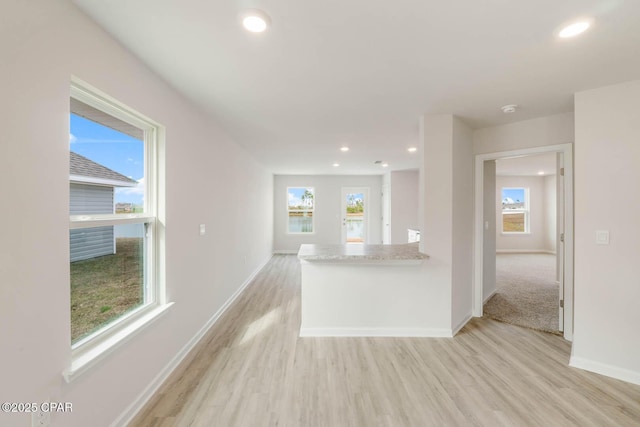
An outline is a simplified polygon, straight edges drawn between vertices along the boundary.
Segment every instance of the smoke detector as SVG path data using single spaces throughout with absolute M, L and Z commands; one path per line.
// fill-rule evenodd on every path
M 505 114 L 513 113 L 517 110 L 516 109 L 518 106 L 514 104 L 510 104 L 508 105 L 502 106 L 501 109 Z

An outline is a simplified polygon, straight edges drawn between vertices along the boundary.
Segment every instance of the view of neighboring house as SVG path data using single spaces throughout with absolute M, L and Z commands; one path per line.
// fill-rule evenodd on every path
M 70 152 L 70 175 L 69 179 L 70 185 L 70 215 L 99 214 L 110 214 L 115 213 L 114 195 L 116 187 L 133 187 L 137 185 L 136 181 L 74 152 Z M 73 229 L 70 234 L 70 250 L 71 262 L 78 261 L 115 253 L 115 239 L 113 226 Z M 124 212 L 131 211 L 131 206 L 117 206 Z

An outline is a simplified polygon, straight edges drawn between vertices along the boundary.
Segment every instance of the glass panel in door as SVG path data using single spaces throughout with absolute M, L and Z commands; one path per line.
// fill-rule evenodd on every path
M 346 231 L 346 243 L 364 243 L 365 237 L 364 231 L 365 227 L 364 215 L 365 211 L 365 197 L 363 192 L 355 193 L 347 192 L 345 201 L 346 201 L 345 223 Z

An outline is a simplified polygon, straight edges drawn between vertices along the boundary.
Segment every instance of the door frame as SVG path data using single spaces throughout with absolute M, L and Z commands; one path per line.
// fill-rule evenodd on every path
M 474 194 L 475 198 L 474 221 L 474 256 L 473 299 L 473 316 L 481 317 L 483 313 L 483 261 L 484 217 L 483 213 L 484 171 L 484 161 L 509 157 L 558 152 L 563 153 L 564 167 L 564 206 L 556 206 L 557 211 L 563 208 L 564 230 L 560 229 L 559 222 L 556 232 L 558 242 L 560 234 L 564 231 L 564 249 L 563 253 L 564 267 L 564 289 L 559 290 L 564 297 L 564 338 L 571 341 L 573 336 L 573 306 L 574 302 L 573 257 L 574 246 L 573 231 L 573 143 L 568 143 L 547 146 L 507 151 L 479 154 L 475 155 L 475 171 Z
M 561 285 L 559 299 L 564 302 L 564 293 L 565 289 L 564 284 L 564 272 L 565 266 L 564 259 L 565 255 L 564 250 L 564 239 L 560 236 L 564 233 L 565 225 L 564 210 L 565 206 L 564 202 L 565 198 L 565 177 L 561 172 L 564 168 L 564 152 L 557 152 L 556 157 L 556 282 Z M 564 332 L 564 309 L 562 304 L 559 311 L 559 330 Z
M 370 187 L 341 187 L 341 204 L 340 202 L 341 209 L 340 215 L 341 221 L 341 244 L 347 244 L 346 215 L 346 206 L 347 208 L 346 194 L 361 193 L 364 195 L 363 235 L 363 244 L 368 244 L 369 234 L 369 221 Z

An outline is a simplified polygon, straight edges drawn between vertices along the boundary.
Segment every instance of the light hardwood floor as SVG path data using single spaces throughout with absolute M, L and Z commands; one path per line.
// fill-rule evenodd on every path
M 569 367 L 570 344 L 561 337 L 484 319 L 474 319 L 454 338 L 299 338 L 300 310 L 300 269 L 295 255 L 276 255 L 137 416 L 131 426 L 469 426 L 640 426 L 640 387 Z

